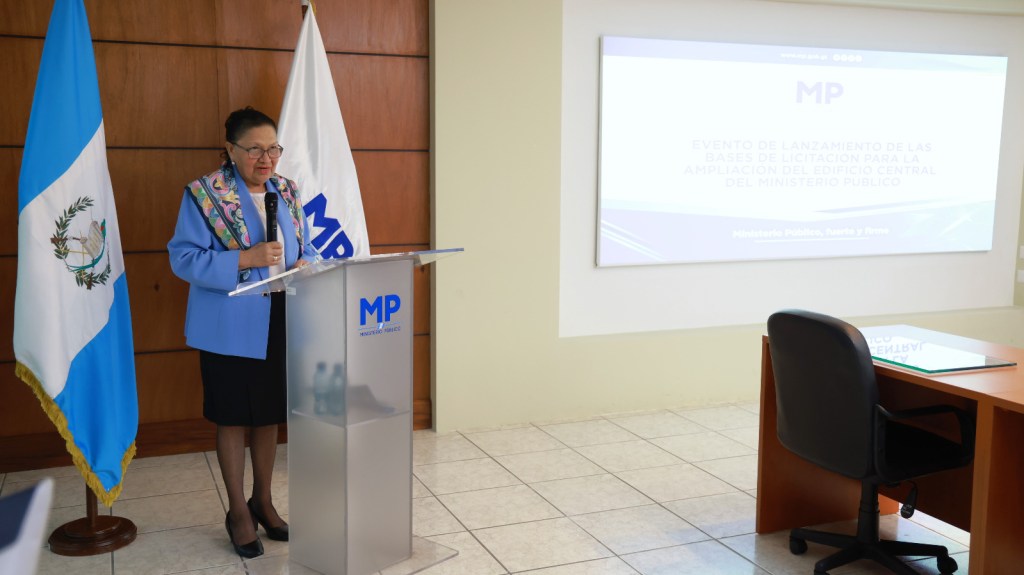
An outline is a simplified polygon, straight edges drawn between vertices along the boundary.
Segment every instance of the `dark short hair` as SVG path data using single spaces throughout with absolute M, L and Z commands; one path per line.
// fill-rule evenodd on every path
M 261 126 L 269 125 L 276 131 L 277 125 L 272 118 L 250 106 L 245 107 L 245 108 L 233 111 L 228 117 L 225 123 L 226 142 L 236 142 L 244 133 L 253 128 Z

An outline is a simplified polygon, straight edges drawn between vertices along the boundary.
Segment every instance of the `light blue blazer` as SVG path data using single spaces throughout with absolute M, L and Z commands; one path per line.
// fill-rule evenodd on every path
M 228 250 L 211 230 L 187 188 L 180 207 L 174 236 L 167 245 L 173 273 L 190 284 L 185 324 L 186 344 L 191 347 L 220 354 L 262 359 L 266 358 L 271 302 L 270 297 L 254 296 L 227 296 L 239 283 L 259 281 L 270 276 L 267 267 L 238 270 L 240 250 Z M 284 246 L 285 268 L 289 270 L 300 257 L 312 263 L 317 253 L 310 243 L 308 224 L 302 217 L 304 246 L 298 246 L 294 225 L 285 202 L 281 199 L 277 215 L 278 239 Z M 267 236 L 255 204 L 236 169 L 235 176 L 244 220 L 247 224 L 251 246 L 264 241 Z M 267 193 L 278 193 L 267 181 Z

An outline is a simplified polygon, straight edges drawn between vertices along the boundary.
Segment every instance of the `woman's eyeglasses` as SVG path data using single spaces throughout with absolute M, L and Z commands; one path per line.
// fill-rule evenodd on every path
M 282 155 L 284 148 L 279 145 L 274 145 L 267 149 L 264 149 L 258 146 L 254 146 L 249 148 L 243 148 L 236 142 L 229 142 L 239 147 L 246 151 L 250 159 L 257 160 L 261 158 L 265 153 L 272 159 L 277 159 Z

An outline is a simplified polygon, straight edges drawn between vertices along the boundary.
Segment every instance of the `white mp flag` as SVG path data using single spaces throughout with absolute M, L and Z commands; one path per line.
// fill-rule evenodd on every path
M 313 238 L 311 243 L 325 259 L 370 256 L 370 250 L 357 174 L 323 42 L 313 9 L 306 13 L 295 51 L 279 122 L 279 142 L 285 151 L 277 167 L 280 174 L 297 182 Z

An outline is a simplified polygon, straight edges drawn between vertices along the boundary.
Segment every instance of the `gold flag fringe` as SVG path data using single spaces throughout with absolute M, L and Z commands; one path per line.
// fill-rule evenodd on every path
M 42 408 L 65 441 L 67 451 L 72 457 L 74 464 L 84 478 L 87 485 L 96 495 L 99 501 L 110 508 L 120 495 L 128 466 L 136 453 L 136 445 L 134 439 L 122 458 L 122 470 L 121 481 L 107 492 L 102 483 L 93 471 L 77 446 L 67 424 L 67 419 L 59 407 L 45 391 L 35 374 L 26 366 L 19 361 L 16 364 L 16 375 L 31 388 L 40 402 Z

